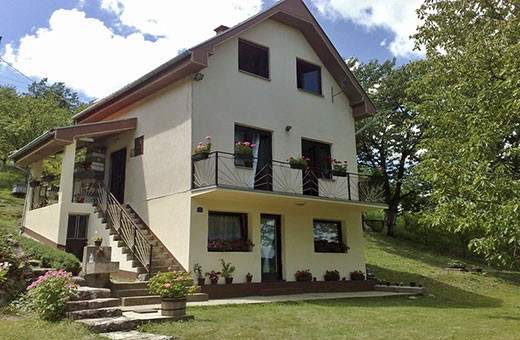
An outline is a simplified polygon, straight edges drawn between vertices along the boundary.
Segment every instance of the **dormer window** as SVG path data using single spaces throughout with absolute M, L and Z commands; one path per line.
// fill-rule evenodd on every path
M 269 48 L 261 46 L 245 40 L 239 39 L 239 46 L 238 50 L 239 60 L 239 70 L 259 76 L 268 79 L 269 77 Z
M 298 89 L 317 94 L 322 95 L 321 84 L 321 69 L 319 66 L 308 63 L 299 59 L 296 60 L 297 72 L 297 85 Z

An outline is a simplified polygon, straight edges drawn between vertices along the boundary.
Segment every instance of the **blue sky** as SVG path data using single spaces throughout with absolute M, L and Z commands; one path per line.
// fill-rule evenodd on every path
M 0 84 L 16 86 L 22 92 L 31 81 L 8 66 L 7 61 L 29 78 L 36 81 L 47 76 L 50 82 L 64 82 L 67 86 L 80 93 L 83 99 L 97 99 L 105 96 L 134 80 L 176 55 L 180 49 L 190 47 L 214 35 L 213 29 L 221 24 L 232 26 L 273 4 L 275 0 L 149 0 L 145 1 L 133 0 L 0 0 L 0 57 Z M 364 62 L 374 59 L 385 60 L 395 57 L 399 65 L 421 57 L 421 53 L 413 50 L 413 43 L 408 38 L 418 24 L 414 10 L 421 4 L 421 0 L 303 0 L 307 5 L 340 53 L 345 59 L 354 56 Z

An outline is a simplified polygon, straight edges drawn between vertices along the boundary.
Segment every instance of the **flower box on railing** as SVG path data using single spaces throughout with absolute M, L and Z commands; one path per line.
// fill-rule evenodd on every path
M 293 169 L 305 170 L 307 166 L 306 164 L 294 163 L 295 164 L 290 163 L 290 167 Z
M 209 158 L 208 157 L 209 155 L 209 154 L 205 152 L 200 152 L 202 153 L 193 154 L 192 157 L 192 161 L 194 162 Z
M 252 168 L 253 164 L 253 155 L 249 153 L 234 153 L 235 166 L 247 167 Z
M 347 175 L 347 171 L 342 171 L 332 170 L 332 174 L 337 177 L 346 177 Z

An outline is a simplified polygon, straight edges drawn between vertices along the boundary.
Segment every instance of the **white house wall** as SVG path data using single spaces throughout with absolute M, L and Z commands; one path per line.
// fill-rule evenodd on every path
M 359 208 L 350 207 L 326 206 L 309 202 L 304 206 L 297 206 L 291 203 L 282 203 L 276 200 L 256 199 L 245 200 L 241 199 L 227 201 L 207 199 L 202 196 L 192 199 L 192 231 L 190 257 L 190 270 L 195 263 L 199 263 L 205 271 L 221 271 L 220 258 L 236 266 L 234 282 L 245 282 L 245 276 L 249 271 L 254 277 L 254 282 L 261 282 L 261 261 L 260 222 L 261 214 L 281 215 L 282 279 L 289 281 L 295 281 L 294 274 L 297 270 L 310 269 L 314 276 L 321 281 L 326 270 L 338 270 L 341 276 L 349 278 L 350 271 L 365 269 L 365 261 L 363 249 L 363 238 L 361 224 L 361 216 Z M 211 252 L 207 251 L 208 233 L 208 211 L 219 211 L 239 213 L 246 213 L 248 217 L 248 236 L 255 245 L 251 252 Z M 342 231 L 344 240 L 350 249 L 345 253 L 314 253 L 313 219 L 337 220 L 342 222 Z M 197 212 L 197 208 L 202 208 L 203 212 Z
M 231 39 L 216 48 L 215 54 L 209 57 L 209 67 L 201 71 L 205 76 L 203 80 L 193 83 L 193 141 L 192 148 L 207 135 L 213 136 L 213 150 L 233 152 L 235 123 L 266 130 L 272 131 L 273 159 L 284 161 L 289 157 L 301 153 L 301 138 L 332 144 L 331 150 L 333 158 L 349 161 L 349 171 L 356 172 L 354 121 L 346 96 L 342 94 L 335 97 L 333 104 L 330 93 L 332 86 L 335 94 L 341 89 L 322 64 L 319 58 L 299 31 L 273 21 L 268 20 L 243 33 L 240 38 L 244 39 L 269 48 L 270 70 L 270 81 L 238 70 L 238 38 Z M 296 57 L 321 66 L 323 97 L 296 89 Z M 284 131 L 287 125 L 293 126 L 290 132 Z
M 191 79 L 188 78 L 164 89 L 158 93 L 141 101 L 110 119 L 119 119 L 137 117 L 138 121 L 136 130 L 119 135 L 106 142 L 107 149 L 106 166 L 106 183 L 109 184 L 110 154 L 122 148 L 127 147 L 126 177 L 125 182 L 125 199 L 166 246 L 183 265 L 187 265 L 189 229 L 189 197 L 185 196 L 191 187 Z M 134 145 L 134 138 L 144 135 L 144 154 L 132 157 L 130 152 Z

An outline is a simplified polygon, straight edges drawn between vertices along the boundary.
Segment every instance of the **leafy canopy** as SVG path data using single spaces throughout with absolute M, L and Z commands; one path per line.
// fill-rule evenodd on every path
M 417 12 L 424 23 L 415 36 L 417 47 L 426 49 L 427 59 L 421 66 L 426 75 L 417 81 L 414 90 L 420 101 L 418 108 L 424 125 L 428 126 L 422 146 L 426 151 L 420 166 L 421 177 L 433 187 L 429 197 L 433 204 L 427 214 L 427 220 L 434 225 L 455 232 L 476 234 L 470 244 L 476 251 L 485 255 L 488 260 L 507 265 L 517 265 L 520 258 L 520 89 L 520 39 L 519 5 L 517 1 L 468 0 L 464 1 L 427 0 Z

